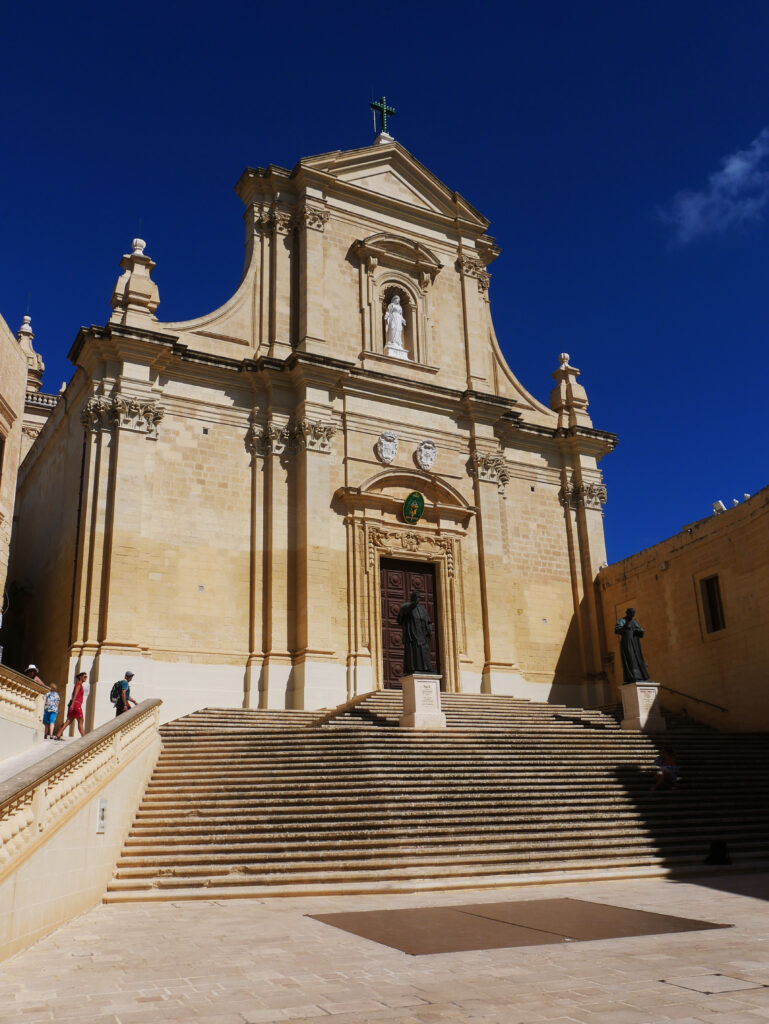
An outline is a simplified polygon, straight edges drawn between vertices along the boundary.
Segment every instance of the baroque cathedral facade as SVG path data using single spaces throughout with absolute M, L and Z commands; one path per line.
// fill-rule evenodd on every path
M 109 711 L 109 686 L 130 667 L 143 696 L 161 697 L 165 720 L 205 706 L 327 708 L 379 687 L 397 686 L 402 667 L 397 611 L 412 589 L 420 592 L 435 624 L 432 654 L 446 692 L 482 692 L 578 702 L 599 702 L 607 695 L 602 630 L 594 580 L 605 559 L 602 514 L 605 493 L 597 461 L 615 445 L 614 436 L 593 428 L 577 371 L 562 354 L 549 405 L 540 404 L 520 383 L 502 355 L 490 315 L 490 265 L 498 254 L 484 217 L 387 134 L 368 147 L 302 159 L 294 168 L 247 168 L 235 187 L 245 206 L 246 252 L 244 274 L 233 297 L 213 313 L 180 323 L 159 321 L 154 265 L 139 238 L 123 258 L 108 323 L 80 330 L 69 355 L 77 370 L 21 465 L 9 578 L 16 596 L 13 646 L 21 659 L 33 650 L 44 677 L 64 681 L 80 669 L 90 672 L 89 722 L 98 724 Z

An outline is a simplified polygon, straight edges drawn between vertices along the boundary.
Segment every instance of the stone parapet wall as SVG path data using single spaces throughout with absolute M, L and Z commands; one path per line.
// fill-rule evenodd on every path
M 44 697 L 48 689 L 5 665 L 0 665 L 0 756 L 7 757 L 42 739 L 42 714 Z
M 160 700 L 147 701 L 83 738 L 56 749 L 51 756 L 0 785 L 0 960 L 26 946 L 101 899 L 160 749 L 158 726 Z M 106 802 L 103 829 L 99 821 L 99 803 Z

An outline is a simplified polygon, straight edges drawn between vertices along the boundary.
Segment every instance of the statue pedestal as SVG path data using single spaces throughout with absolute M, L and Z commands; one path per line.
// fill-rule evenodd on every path
M 403 714 L 399 721 L 400 727 L 422 730 L 439 730 L 447 727 L 445 714 L 441 713 L 440 692 L 440 675 L 424 673 L 405 676 L 400 679 L 403 695 Z
M 621 725 L 622 729 L 649 732 L 662 732 L 666 730 L 666 726 L 660 710 L 659 701 L 659 684 L 649 680 L 634 682 L 624 683 L 622 687 L 622 699 L 624 716 Z
M 408 351 L 403 347 L 399 347 L 387 344 L 384 351 L 386 356 L 402 360 L 409 361 Z

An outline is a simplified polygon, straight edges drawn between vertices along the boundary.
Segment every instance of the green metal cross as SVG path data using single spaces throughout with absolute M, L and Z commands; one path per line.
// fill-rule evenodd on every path
M 380 113 L 381 119 L 381 128 L 382 132 L 387 133 L 387 119 L 388 115 L 395 115 L 396 111 L 393 107 L 387 105 L 384 94 L 379 101 L 370 102 L 370 108 Z

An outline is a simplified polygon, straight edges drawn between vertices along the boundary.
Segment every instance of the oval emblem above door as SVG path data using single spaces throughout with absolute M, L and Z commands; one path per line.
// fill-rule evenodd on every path
M 405 500 L 403 507 L 403 516 L 406 523 L 413 525 L 417 523 L 421 518 L 424 512 L 425 505 L 423 496 L 420 492 L 414 491 L 409 494 Z

